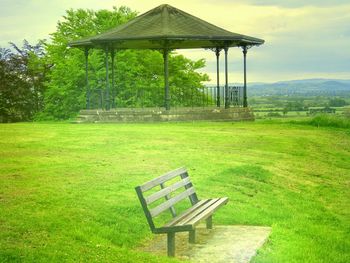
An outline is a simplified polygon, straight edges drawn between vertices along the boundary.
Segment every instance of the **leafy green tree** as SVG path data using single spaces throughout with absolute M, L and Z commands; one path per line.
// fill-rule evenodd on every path
M 53 65 L 49 75 L 50 80 L 47 84 L 47 89 L 45 93 L 45 109 L 37 118 L 65 119 L 73 116 L 86 107 L 85 66 L 84 52 L 76 48 L 69 48 L 68 43 L 73 40 L 95 35 L 101 33 L 124 23 L 138 14 L 126 7 L 114 7 L 112 11 L 104 10 L 97 11 L 80 9 L 76 10 L 68 10 L 62 20 L 57 24 L 57 31 L 51 34 L 51 43 L 47 45 L 48 63 Z M 163 56 L 159 51 L 143 50 L 116 50 L 115 65 L 115 89 L 111 91 L 112 103 L 119 107 L 163 106 L 164 91 L 163 62 Z M 207 75 L 195 71 L 205 66 L 204 60 L 193 61 L 172 52 L 169 59 L 170 80 L 170 87 L 172 95 L 172 103 L 185 105 L 189 104 L 190 97 L 187 96 L 192 93 L 192 102 L 203 96 L 201 81 L 209 80 Z M 95 49 L 89 49 L 89 80 L 91 103 L 91 107 L 95 108 L 102 107 L 100 97 L 105 95 L 105 55 L 103 50 Z M 111 66 L 111 57 L 109 61 Z
M 332 107 L 342 107 L 348 105 L 348 103 L 346 102 L 347 101 L 341 98 L 331 98 L 329 101 L 329 106 Z
M 45 82 L 47 79 L 47 74 L 50 69 L 51 65 L 47 64 L 45 58 L 46 54 L 45 47 L 45 41 L 40 41 L 35 45 L 31 45 L 28 41 L 24 40 L 21 48 L 11 42 L 10 43 L 13 48 L 17 53 L 17 57 L 20 61 L 23 66 L 24 72 L 26 76 L 26 80 L 29 84 L 33 95 L 32 101 L 33 107 L 32 106 L 33 114 L 41 110 L 43 106 L 43 96 L 45 89 Z
M 12 43 L 10 43 L 13 49 L 0 49 L 0 121 L 3 122 L 28 121 L 33 119 L 34 114 L 41 110 L 43 106 L 44 83 L 49 66 L 45 62 L 44 58 L 45 54 L 44 47 L 44 43 L 40 42 L 35 45 L 30 45 L 25 39 L 21 48 Z
M 1 48 L 0 51 L 0 122 L 10 122 L 19 121 L 27 118 L 29 116 L 23 116 L 28 110 L 27 99 L 30 95 L 29 90 L 29 86 L 24 79 L 18 72 L 21 67 L 20 61 L 13 54 L 10 49 Z
M 285 108 L 287 109 L 285 110 L 292 111 L 300 111 L 304 110 L 304 107 L 303 100 L 301 100 L 297 99 L 293 101 L 289 101 L 286 105 Z

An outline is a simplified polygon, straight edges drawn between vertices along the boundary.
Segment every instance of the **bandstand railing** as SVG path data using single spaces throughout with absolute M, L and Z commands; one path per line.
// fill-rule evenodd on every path
M 218 88 L 213 86 L 209 87 L 206 86 L 198 88 L 173 88 L 171 94 L 171 107 L 214 107 L 218 105 L 218 97 L 222 108 L 225 104 L 225 86 L 220 86 L 218 95 Z M 119 93 L 115 91 L 110 91 L 110 102 L 111 108 L 152 108 L 157 107 L 161 108 L 164 107 L 162 98 L 163 100 L 164 94 L 158 93 L 154 90 L 138 88 L 131 91 L 124 92 L 122 89 Z M 90 109 L 106 109 L 107 102 L 106 101 L 106 91 L 103 89 L 91 89 L 88 95 Z M 243 107 L 243 86 L 229 86 L 227 96 L 229 105 L 232 107 Z

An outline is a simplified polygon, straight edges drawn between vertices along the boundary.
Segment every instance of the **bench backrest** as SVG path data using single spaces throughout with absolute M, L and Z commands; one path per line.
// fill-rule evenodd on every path
M 156 217 L 163 212 L 169 209 L 173 217 L 175 217 L 176 213 L 174 205 L 184 199 L 188 197 L 192 205 L 198 202 L 198 199 L 194 188 L 191 182 L 188 174 L 186 168 L 179 168 L 147 182 L 140 186 L 137 186 L 135 189 L 142 206 L 148 222 L 152 232 L 156 228 L 152 218 Z M 146 192 L 160 185 L 160 190 L 149 195 L 145 197 L 145 192 Z M 164 200 L 165 201 L 153 208 L 149 208 L 150 204 L 158 200 Z M 180 180 L 165 187 L 165 183 L 179 176 Z M 180 190 L 184 190 L 173 197 L 170 197 L 170 194 L 175 191 L 179 191 Z

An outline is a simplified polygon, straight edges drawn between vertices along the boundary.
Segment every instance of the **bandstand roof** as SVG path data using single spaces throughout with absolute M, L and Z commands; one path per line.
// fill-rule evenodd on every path
M 228 31 L 178 9 L 169 5 L 165 4 L 157 7 L 143 14 L 138 16 L 126 23 L 104 33 L 94 36 L 74 41 L 68 44 L 72 47 L 111 47 L 117 49 L 176 49 L 199 48 L 231 47 L 240 46 L 251 46 L 264 44 L 264 40 Z

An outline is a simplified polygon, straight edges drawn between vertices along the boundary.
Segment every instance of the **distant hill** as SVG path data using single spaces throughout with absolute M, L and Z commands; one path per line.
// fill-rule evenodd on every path
M 295 95 L 306 96 L 350 96 L 350 80 L 321 79 L 307 79 L 303 80 L 284 81 L 273 83 L 250 84 L 248 87 L 250 96 L 254 95 L 261 96 L 284 95 L 291 96 Z
M 249 96 L 271 96 L 275 95 L 282 96 L 341 96 L 350 97 L 350 80 L 324 79 L 305 79 L 303 80 L 282 81 L 273 83 L 248 83 L 248 92 Z M 233 83 L 229 85 L 243 85 L 241 84 Z

